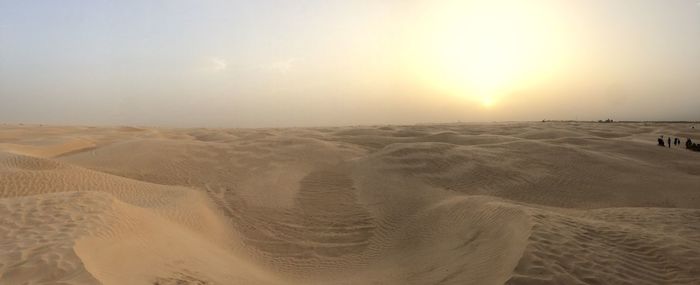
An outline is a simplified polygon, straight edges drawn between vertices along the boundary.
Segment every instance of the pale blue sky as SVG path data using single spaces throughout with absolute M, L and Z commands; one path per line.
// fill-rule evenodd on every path
M 496 19 L 470 35 L 462 34 L 460 23 L 475 23 L 466 19 L 481 14 L 482 5 L 461 4 L 474 1 L 16 1 L 0 0 L 0 122 L 75 124 L 254 127 L 269 126 L 299 126 L 458 121 L 616 118 L 634 120 L 700 120 L 700 2 L 692 0 L 505 1 L 486 18 Z M 454 66 L 434 72 L 425 67 L 445 45 L 457 47 L 450 56 L 460 58 L 460 44 L 477 59 L 490 58 L 481 63 L 494 74 L 511 67 L 513 75 L 509 77 L 494 75 L 504 87 L 487 96 L 497 102 L 490 107 L 480 104 L 468 85 L 446 89 L 420 79 L 456 73 L 467 81 L 479 75 Z M 515 43 L 506 49 L 494 45 L 484 56 L 468 49 L 498 33 L 498 42 Z M 550 60 L 543 53 L 557 53 L 550 58 L 558 63 L 532 83 L 516 85 L 513 77 L 529 78 Z M 525 19 L 545 19 L 522 31 L 512 18 L 521 16 Z M 531 53 L 517 52 L 520 42 L 536 37 L 538 43 L 525 43 Z M 451 17 L 459 20 L 445 24 L 434 24 Z M 522 64 L 516 69 L 508 65 L 510 61 Z M 436 41 L 433 35 L 444 35 Z

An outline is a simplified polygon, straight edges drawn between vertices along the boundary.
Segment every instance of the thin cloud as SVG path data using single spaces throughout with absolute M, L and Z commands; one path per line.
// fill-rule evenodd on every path
M 230 68 L 229 64 L 227 60 L 219 57 L 213 57 L 203 57 L 199 58 L 193 63 L 192 70 L 196 72 L 203 73 L 213 73 L 222 72 Z
M 286 59 L 273 62 L 264 67 L 268 70 L 270 71 L 283 74 L 287 74 L 293 71 L 298 63 L 300 62 L 300 59 L 296 58 L 290 58 Z
M 228 64 L 227 61 L 221 58 L 215 57 L 211 57 L 210 56 L 209 61 L 211 68 L 211 70 L 216 71 L 222 71 L 227 69 L 228 68 Z

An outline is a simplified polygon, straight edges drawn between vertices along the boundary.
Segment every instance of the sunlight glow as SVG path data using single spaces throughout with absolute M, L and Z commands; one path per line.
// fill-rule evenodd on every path
M 518 89 L 526 87 L 545 77 L 558 58 L 555 43 L 560 37 L 549 20 L 550 13 L 520 1 L 473 1 L 469 2 L 457 1 L 433 11 L 432 15 L 422 28 L 422 35 L 417 45 L 419 49 L 415 51 L 416 63 L 415 69 L 419 76 L 427 84 L 446 93 L 457 95 L 478 103 L 485 107 L 491 107 L 498 102 L 496 98 L 502 99 Z
M 496 100 L 494 97 L 490 97 L 486 96 L 488 97 L 482 97 L 481 100 L 481 105 L 486 108 L 490 108 L 491 107 L 495 104 L 496 104 Z

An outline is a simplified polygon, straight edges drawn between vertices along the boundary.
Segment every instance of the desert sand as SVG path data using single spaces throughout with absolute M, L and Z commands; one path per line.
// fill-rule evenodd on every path
M 510 123 L 270 129 L 178 129 L 119 127 L 0 126 L 0 284 L 547 284 L 700 284 L 700 154 L 680 147 L 664 148 L 655 145 L 658 135 L 700 139 L 700 131 L 685 123 Z

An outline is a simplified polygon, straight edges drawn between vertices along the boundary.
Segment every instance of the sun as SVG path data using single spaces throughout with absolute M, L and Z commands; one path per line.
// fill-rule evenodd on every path
M 493 97 L 487 96 L 485 96 L 481 98 L 481 105 L 486 108 L 489 108 L 495 105 L 496 103 L 496 99 Z
M 416 72 L 425 83 L 444 92 L 472 101 L 486 108 L 492 108 L 515 90 L 534 82 L 545 73 L 545 67 L 552 60 L 553 48 L 550 43 L 553 35 L 549 24 L 546 20 L 546 13 L 521 1 L 487 1 L 457 1 L 434 10 L 420 31 L 418 49 L 413 53 Z

